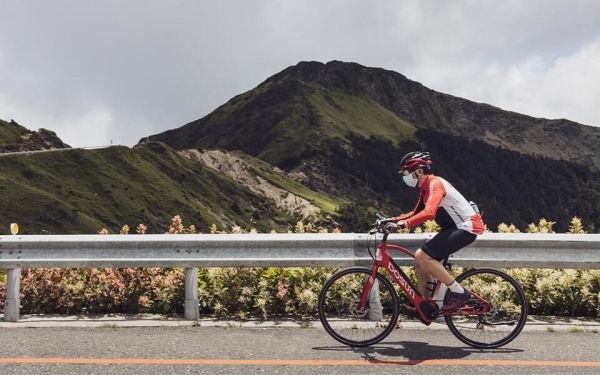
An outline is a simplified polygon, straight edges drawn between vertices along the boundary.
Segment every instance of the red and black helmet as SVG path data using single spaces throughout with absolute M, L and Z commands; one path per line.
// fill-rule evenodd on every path
M 425 170 L 425 171 L 429 171 L 430 167 L 432 163 L 429 152 L 415 151 L 405 154 L 401 160 L 399 173 L 401 173 L 405 170 L 412 172 L 417 169 L 421 168 Z

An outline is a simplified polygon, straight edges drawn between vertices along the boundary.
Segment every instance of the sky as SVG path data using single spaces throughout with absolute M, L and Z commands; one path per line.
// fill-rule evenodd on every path
M 586 0 L 558 1 L 553 0 L 501 1 L 471 0 L 456 1 L 344 0 L 216 0 L 212 1 L 154 0 L 0 0 L 0 120 L 13 120 L 30 129 L 46 128 L 56 132 L 63 141 L 75 147 L 115 144 L 134 145 L 143 137 L 181 126 L 206 115 L 236 95 L 252 89 L 272 75 L 301 61 L 347 61 L 396 71 L 435 90 L 537 117 L 570 119 L 587 125 L 600 126 L 600 1 Z

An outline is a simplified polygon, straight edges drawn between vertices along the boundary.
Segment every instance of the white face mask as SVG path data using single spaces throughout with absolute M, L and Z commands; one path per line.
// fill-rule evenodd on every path
M 405 175 L 403 175 L 403 179 L 407 186 L 414 187 L 416 186 L 418 182 L 418 178 L 414 178 L 412 175 L 412 172 L 411 174 Z

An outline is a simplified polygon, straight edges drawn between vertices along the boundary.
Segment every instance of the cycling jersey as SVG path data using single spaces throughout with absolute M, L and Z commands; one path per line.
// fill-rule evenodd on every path
M 430 219 L 434 219 L 440 226 L 442 231 L 451 228 L 458 228 L 474 234 L 481 234 L 484 230 L 484 225 L 480 214 L 476 212 L 466 199 L 452 185 L 442 178 L 434 175 L 427 175 L 427 176 L 421 187 L 420 195 L 416 207 L 410 212 L 395 218 L 394 221 L 406 220 L 404 225 L 409 228 L 419 225 Z

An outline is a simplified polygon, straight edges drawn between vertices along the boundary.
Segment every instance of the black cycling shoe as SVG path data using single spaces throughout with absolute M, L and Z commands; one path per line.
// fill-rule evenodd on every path
M 407 317 L 414 319 L 418 319 L 419 321 L 427 326 L 431 324 L 431 322 L 429 322 L 423 319 L 418 311 L 415 306 L 408 304 L 402 304 L 402 307 Z
M 444 304 L 442 308 L 443 311 L 449 311 L 456 310 L 461 307 L 464 303 L 470 299 L 471 293 L 466 289 L 464 289 L 463 293 L 458 293 L 450 292 L 447 299 Z

